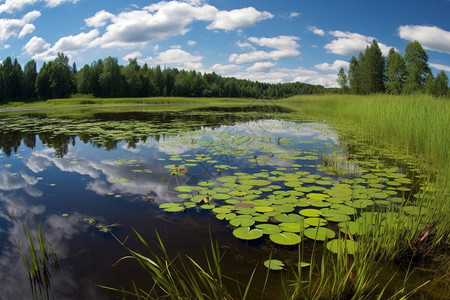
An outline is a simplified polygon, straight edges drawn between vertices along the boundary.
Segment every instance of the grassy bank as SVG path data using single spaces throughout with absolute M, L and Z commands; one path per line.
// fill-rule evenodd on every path
M 22 109 L 39 108 L 37 109 L 48 108 L 75 107 L 87 107 L 121 105 L 138 105 L 161 106 L 166 111 L 168 105 L 175 105 L 179 107 L 190 107 L 210 105 L 216 105 L 220 106 L 227 105 L 237 105 L 248 104 L 252 100 L 235 98 L 195 98 L 173 97 L 132 98 L 91 98 L 75 97 L 77 98 L 58 99 L 54 99 L 42 101 L 28 102 L 19 102 L 21 101 L 11 102 L 0 105 L 0 109 Z
M 433 208 L 433 213 L 428 215 L 424 223 L 438 222 L 434 241 L 435 245 L 443 242 L 448 246 L 449 242 L 450 220 L 450 205 L 449 201 L 450 187 L 450 100 L 423 95 L 400 96 L 380 95 L 365 96 L 345 95 L 334 95 L 332 96 L 299 96 L 286 99 L 280 102 L 289 108 L 320 120 L 324 120 L 331 124 L 338 126 L 345 124 L 346 129 L 352 131 L 354 136 L 358 136 L 367 143 L 377 146 L 398 148 L 408 155 L 413 155 L 421 168 L 428 172 L 428 183 L 433 186 L 433 193 L 428 197 L 423 197 L 421 205 Z

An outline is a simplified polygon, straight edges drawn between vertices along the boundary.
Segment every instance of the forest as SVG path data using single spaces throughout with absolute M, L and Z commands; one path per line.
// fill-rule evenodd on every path
M 28 61 L 23 69 L 18 60 L 8 57 L 0 64 L 0 103 L 15 101 L 26 101 L 67 98 L 75 94 L 86 96 L 106 98 L 133 97 L 221 97 L 267 99 L 278 99 L 303 94 L 341 93 L 348 94 L 406 94 L 421 93 L 441 97 L 449 96 L 448 78 L 443 69 L 434 77 L 428 64 L 428 55 L 418 41 L 407 43 L 404 56 L 391 47 L 387 57 L 383 56 L 376 40 L 373 40 L 372 44 L 366 48 L 364 53 L 360 53 L 358 57 L 352 56 L 347 73 L 343 67 L 339 70 L 337 81 L 340 88 L 327 88 L 323 86 L 297 82 L 272 84 L 221 76 L 214 73 L 205 73 L 174 68 L 163 68 L 159 66 L 139 65 L 137 59 L 130 59 L 127 65 L 120 65 L 117 58 L 111 57 L 97 60 L 89 65 L 87 64 L 78 70 L 75 61 L 71 66 L 67 55 L 58 52 L 56 59 L 44 63 L 38 72 L 35 60 Z
M 449 90 L 448 86 L 449 80 L 444 70 L 441 70 L 434 78 L 428 63 L 428 56 L 426 52 L 418 41 L 411 42 L 406 45 L 404 57 L 393 48 L 391 48 L 386 58 L 383 56 L 376 40 L 373 40 L 372 44 L 366 48 L 364 53 L 360 53 L 357 59 L 354 55 L 350 60 L 348 74 L 342 67 L 339 71 L 337 81 L 342 91 L 346 93 L 359 94 L 369 94 L 386 93 L 396 95 L 421 93 L 441 97 L 449 96 Z
M 163 96 L 186 97 L 208 97 L 281 98 L 299 94 L 321 94 L 327 90 L 322 86 L 297 82 L 293 83 L 271 84 L 220 76 L 214 73 L 203 73 L 192 70 L 188 71 L 175 68 L 162 68 L 158 65 L 150 67 L 146 64 L 140 66 L 136 59 L 130 59 L 127 66 L 119 65 L 117 58 L 109 57 L 95 61 L 90 65 L 84 65 L 79 71 L 75 63 L 69 65 L 69 58 L 62 53 L 58 53 L 56 58 L 49 62 L 45 62 L 38 72 L 35 60 L 28 61 L 23 69 L 18 60 L 7 57 L 0 66 L 0 102 L 46 99 L 67 98 L 74 94 L 91 95 L 95 97 L 111 98 L 126 97 L 154 97 Z

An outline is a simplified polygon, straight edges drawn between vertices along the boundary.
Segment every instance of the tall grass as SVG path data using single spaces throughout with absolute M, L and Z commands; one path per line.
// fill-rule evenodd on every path
M 438 221 L 436 240 L 449 242 L 450 224 L 450 205 L 449 201 L 450 189 L 450 100 L 424 95 L 397 96 L 385 95 L 358 96 L 354 95 L 326 95 L 324 96 L 298 96 L 282 100 L 282 104 L 296 111 L 319 120 L 325 120 L 333 124 L 346 124 L 348 128 L 353 126 L 354 131 L 363 136 L 366 142 L 379 146 L 388 145 L 403 149 L 407 153 L 416 156 L 417 163 L 424 169 L 429 171 L 430 181 L 434 181 L 437 187 L 436 192 L 420 199 L 423 205 L 434 208 L 434 215 L 430 216 L 430 222 Z

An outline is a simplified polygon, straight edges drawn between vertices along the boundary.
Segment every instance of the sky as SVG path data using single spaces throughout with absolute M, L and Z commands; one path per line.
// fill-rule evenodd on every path
M 435 76 L 442 69 L 450 76 L 450 0 L 384 0 L 372 1 L 350 0 L 238 0 L 186 0 L 168 1 L 134 0 L 125 1 L 111 0 L 0 0 L 0 60 L 10 57 L 18 59 L 23 67 L 28 60 L 35 59 L 39 67 L 43 62 L 53 60 L 58 52 L 63 52 L 79 67 L 110 56 L 117 57 L 122 65 L 128 64 L 128 58 L 136 58 L 140 64 L 216 73 L 220 75 L 271 83 L 300 82 L 335 87 L 338 71 L 341 67 L 348 68 L 348 60 L 362 52 L 375 38 L 385 56 L 392 47 L 403 55 L 407 42 L 418 40 L 430 56 L 428 62 Z

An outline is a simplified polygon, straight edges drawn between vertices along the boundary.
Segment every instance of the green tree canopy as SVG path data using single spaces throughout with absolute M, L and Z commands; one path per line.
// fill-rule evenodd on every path
M 414 41 L 407 44 L 404 57 L 406 65 L 406 76 L 404 88 L 404 93 L 410 94 L 411 93 L 420 92 L 424 84 L 427 77 L 431 72 L 431 71 L 428 65 L 428 56 L 424 49 L 418 41 Z

